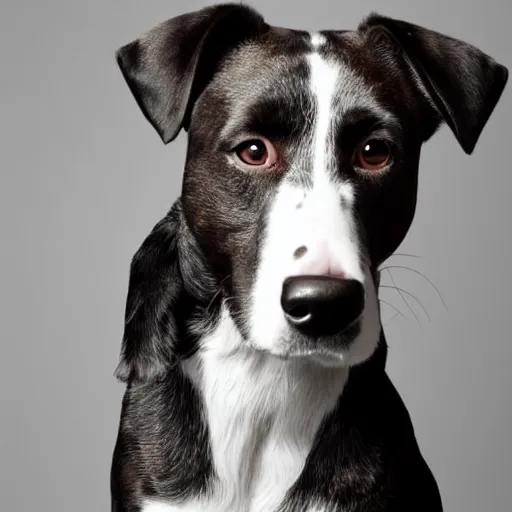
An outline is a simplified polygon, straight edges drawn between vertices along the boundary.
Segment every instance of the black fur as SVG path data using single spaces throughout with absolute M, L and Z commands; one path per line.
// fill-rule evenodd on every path
M 210 302 L 214 291 L 214 281 L 207 266 L 187 228 L 182 212 L 181 201 L 177 200 L 167 215 L 152 230 L 132 260 L 125 316 L 125 327 L 120 361 L 116 370 L 116 377 L 125 382 L 146 382 L 158 378 L 166 378 L 170 369 L 176 368 L 181 358 L 192 354 L 196 347 L 196 330 L 204 331 L 214 317 L 218 303 Z
M 138 511 L 137 506 L 143 498 L 154 498 L 180 500 L 205 492 L 213 470 L 206 429 L 201 416 L 201 402 L 196 390 L 178 368 L 174 371 L 168 372 L 165 379 L 138 384 L 133 383 L 129 384 L 123 402 L 121 425 L 113 458 L 111 488 L 112 496 L 118 511 Z

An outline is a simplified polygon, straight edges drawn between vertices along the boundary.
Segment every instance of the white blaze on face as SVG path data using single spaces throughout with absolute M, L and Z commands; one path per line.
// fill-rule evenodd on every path
M 339 123 L 340 109 L 348 108 L 361 98 L 361 86 L 368 97 L 372 94 L 354 73 L 338 61 L 325 59 L 319 52 L 315 51 L 307 56 L 310 72 L 309 88 L 315 105 L 315 115 L 312 140 L 308 166 L 312 165 L 312 186 L 303 188 L 284 178 L 266 218 L 266 231 L 260 254 L 259 265 L 253 288 L 250 307 L 250 342 L 256 347 L 278 355 L 294 355 L 293 333 L 285 319 L 280 302 L 283 283 L 286 278 L 293 275 L 341 275 L 358 280 L 366 286 L 366 304 L 363 315 L 360 335 L 350 348 L 333 356 L 344 364 L 361 361 L 370 356 L 376 346 L 379 324 L 375 292 L 372 281 L 361 260 L 358 236 L 353 216 L 354 190 L 351 184 L 343 181 L 336 173 L 334 130 L 335 122 Z M 325 41 L 321 34 L 313 34 L 311 40 L 317 50 Z M 339 91 L 343 87 L 355 88 L 355 94 L 341 94 L 341 106 Z

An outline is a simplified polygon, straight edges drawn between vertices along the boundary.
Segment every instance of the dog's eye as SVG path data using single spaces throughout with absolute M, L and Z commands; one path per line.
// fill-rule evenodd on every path
M 246 163 L 252 165 L 261 165 L 265 163 L 268 156 L 268 152 L 265 144 L 263 141 L 255 140 L 247 143 L 240 148 L 238 152 L 239 157 Z
M 377 171 L 385 168 L 390 163 L 391 157 L 391 150 L 390 146 L 386 141 L 378 139 L 368 139 L 358 149 L 355 160 L 356 166 L 368 171 Z
M 267 139 L 255 139 L 244 142 L 235 149 L 235 153 L 240 163 L 245 168 L 255 169 L 262 168 L 266 169 L 271 167 L 276 163 L 277 155 L 276 151 L 272 144 Z

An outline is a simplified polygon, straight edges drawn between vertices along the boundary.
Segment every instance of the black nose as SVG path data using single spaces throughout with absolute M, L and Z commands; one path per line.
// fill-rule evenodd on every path
M 287 278 L 283 285 L 281 304 L 288 322 L 295 328 L 304 334 L 315 337 L 334 335 L 341 332 L 352 324 L 363 313 L 365 298 L 364 288 L 361 282 L 351 279 L 344 279 L 325 276 L 300 276 Z

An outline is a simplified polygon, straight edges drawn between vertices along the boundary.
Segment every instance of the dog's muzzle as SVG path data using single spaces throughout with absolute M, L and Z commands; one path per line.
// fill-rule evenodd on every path
M 362 283 L 356 280 L 327 276 L 295 276 L 288 278 L 284 281 L 281 298 L 281 304 L 287 320 L 292 327 L 307 336 L 314 337 L 332 336 L 341 333 L 349 327 L 362 315 L 365 302 L 365 291 Z

